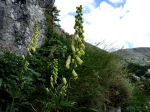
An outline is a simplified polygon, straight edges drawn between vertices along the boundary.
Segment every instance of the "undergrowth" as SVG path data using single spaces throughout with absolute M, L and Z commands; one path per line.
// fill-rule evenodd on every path
M 86 43 L 86 47 L 81 49 L 82 46 L 83 48 L 84 38 L 81 44 L 77 43 L 80 41 L 74 41 L 78 44 L 73 47 L 79 48 L 76 52 L 72 47 L 71 49 L 72 41 L 71 36 L 67 35 L 70 38 L 66 38 L 61 35 L 58 35 L 55 30 L 48 26 L 47 33 L 47 37 L 44 44 L 40 48 L 36 48 L 35 44 L 31 42 L 29 47 L 27 56 L 17 56 L 12 53 L 7 51 L 3 51 L 3 53 L 0 57 L 0 111 L 3 112 L 107 112 L 112 107 L 123 107 L 123 112 L 143 112 L 147 110 L 148 101 L 145 96 L 147 96 L 146 93 L 135 87 L 133 85 L 127 77 L 127 71 L 123 68 L 119 62 L 120 58 L 116 55 L 112 53 L 109 53 L 96 47 Z M 80 64 L 80 62 L 84 63 L 78 67 L 73 66 L 78 74 L 78 78 L 72 78 L 72 73 L 73 69 L 66 69 L 66 63 L 67 57 L 71 54 L 72 58 Z M 74 28 L 78 30 L 79 36 L 82 36 L 83 31 L 82 20 L 79 28 Z M 37 41 L 36 36 L 37 38 L 38 33 L 35 33 L 33 41 Z M 79 50 L 84 50 L 82 57 L 78 55 L 80 55 Z M 79 14 L 79 20 L 83 14 Z M 75 57 L 73 53 L 77 53 Z M 79 57 L 77 60 L 77 56 Z

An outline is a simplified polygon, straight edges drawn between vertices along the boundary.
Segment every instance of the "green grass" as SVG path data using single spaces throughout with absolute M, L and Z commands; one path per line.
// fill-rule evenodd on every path
M 133 91 L 133 95 L 130 99 L 129 98 L 123 106 L 122 111 L 125 112 L 146 112 L 145 107 L 150 100 L 150 96 L 144 92 L 144 91 L 140 89 L 136 86 L 135 86 Z
M 105 51 L 99 49 L 93 46 L 87 46 L 86 50 L 86 54 L 83 58 L 84 62 L 83 64 L 77 71 L 79 75 L 79 79 L 73 82 L 71 86 L 70 92 L 72 99 L 78 102 L 78 106 L 92 107 L 97 109 L 101 111 L 104 106 L 105 103 L 108 106 L 106 107 L 113 106 L 118 106 L 122 104 L 124 100 L 125 99 L 130 97 L 131 95 L 132 87 L 127 78 L 126 77 L 126 72 L 122 70 L 122 68 L 118 65 L 119 59 L 119 57 L 117 55 L 109 53 Z M 119 92 L 119 94 L 117 95 L 113 93 L 115 92 Z M 118 100 L 113 100 L 116 99 Z

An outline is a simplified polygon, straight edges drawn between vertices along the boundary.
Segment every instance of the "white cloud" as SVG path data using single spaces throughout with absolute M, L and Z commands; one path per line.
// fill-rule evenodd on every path
M 127 47 L 128 47 L 126 43 L 127 41 L 131 43 L 133 43 L 134 47 L 150 47 L 150 12 L 149 14 L 150 6 L 149 8 L 150 1 L 148 0 L 127 0 L 126 4 L 125 4 L 124 8 L 120 7 L 121 8 L 114 8 L 110 5 L 105 2 L 102 2 L 100 6 L 96 8 L 93 7 L 92 4 L 94 0 L 78 0 L 80 1 L 74 0 L 56 0 L 56 4 L 59 10 L 60 8 L 61 12 L 61 25 L 67 32 L 72 33 L 74 32 L 73 28 L 74 24 L 74 20 L 73 16 L 68 15 L 67 16 L 68 12 L 73 12 L 76 10 L 75 7 L 80 4 L 87 7 L 91 10 L 90 13 L 88 13 L 84 14 L 83 18 L 91 24 L 88 24 L 84 23 L 85 35 L 86 40 L 89 42 L 93 43 L 98 42 L 102 42 L 104 39 L 108 45 L 113 42 L 113 47 L 121 48 L 122 46 Z M 121 0 L 119 0 L 112 0 L 110 1 L 117 2 Z M 120 17 L 121 16 L 124 18 L 120 19 Z M 129 13 L 125 12 L 129 11 Z
M 113 3 L 118 3 L 123 2 L 123 0 L 108 0 Z
M 94 1 L 92 0 L 56 0 L 55 3 L 56 4 L 58 9 L 61 10 L 60 15 L 62 15 L 62 16 L 67 14 L 69 12 L 74 12 L 76 10 L 76 6 L 78 6 L 82 4 L 83 5 L 87 5 L 92 3 Z
M 75 20 L 73 16 L 71 16 L 67 15 L 69 16 L 64 16 L 60 22 L 62 28 L 66 30 L 64 31 L 66 31 L 71 34 L 75 33 L 74 32 L 74 28 L 73 30 L 74 24 L 74 22 Z
M 74 33 L 74 29 L 73 28 L 75 21 L 74 17 L 70 15 L 67 14 L 70 12 L 74 12 L 76 11 L 76 7 L 80 5 L 83 5 L 83 9 L 84 8 L 85 8 L 84 6 L 88 6 L 90 8 L 92 6 L 93 0 L 56 0 L 55 3 L 55 4 L 60 11 L 61 9 L 60 14 L 60 19 L 61 19 L 60 23 L 62 28 L 69 33 L 72 34 Z

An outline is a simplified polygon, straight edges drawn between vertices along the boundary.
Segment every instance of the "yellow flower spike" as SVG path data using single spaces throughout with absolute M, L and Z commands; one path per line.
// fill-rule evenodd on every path
M 75 80 L 76 78 L 77 80 L 78 76 L 74 69 L 73 69 L 72 73 Z
M 35 51 L 37 46 L 38 36 L 38 23 L 35 21 L 33 32 L 33 34 L 30 44 L 28 46 L 27 53 L 31 56 L 32 56 L 31 51 L 31 49 L 34 53 Z
M 69 69 L 70 68 L 71 56 L 69 55 L 67 60 L 66 63 L 66 68 Z
M 77 62 L 80 66 L 83 62 L 77 55 L 76 57 Z

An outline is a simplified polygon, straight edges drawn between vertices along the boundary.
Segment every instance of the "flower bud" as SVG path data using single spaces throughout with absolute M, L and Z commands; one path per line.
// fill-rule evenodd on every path
M 81 47 L 83 49 L 85 49 L 85 46 L 82 42 Z
M 31 51 L 29 50 L 31 49 L 27 48 L 27 52 Z
M 53 78 L 51 74 L 50 83 L 52 88 L 54 88 L 53 83 Z
M 80 50 L 81 55 L 84 55 L 86 53 L 82 50 Z
M 69 55 L 67 60 L 66 63 L 66 68 L 69 69 L 70 68 L 71 56 Z
M 81 39 L 79 38 L 78 37 L 78 42 L 81 43 L 82 43 Z
M 77 54 L 80 58 L 81 56 L 82 55 L 80 51 L 79 50 Z
M 66 85 L 67 83 L 66 78 L 63 77 L 63 84 Z
M 32 47 L 32 51 L 35 52 L 35 47 Z
M 80 66 L 83 62 L 77 55 L 76 57 L 77 62 Z
M 75 49 L 74 42 L 72 42 L 71 47 L 72 51 L 76 52 L 75 51 Z
M 22 58 L 25 59 L 25 57 L 26 56 L 22 55 Z
M 47 87 L 46 89 L 47 93 L 49 93 L 49 89 Z
M 74 69 L 73 69 L 72 73 L 75 80 L 76 78 L 77 80 L 78 76 Z
M 75 61 L 73 58 L 72 61 L 73 65 Z

